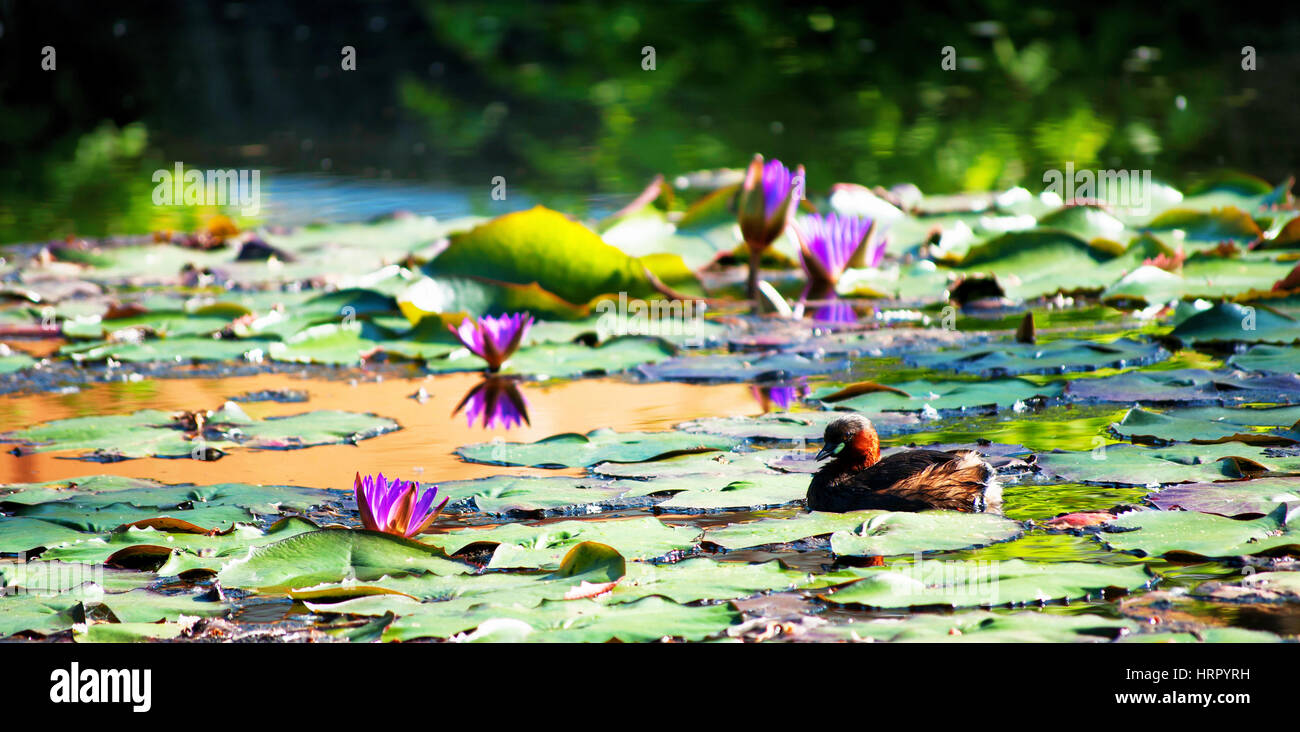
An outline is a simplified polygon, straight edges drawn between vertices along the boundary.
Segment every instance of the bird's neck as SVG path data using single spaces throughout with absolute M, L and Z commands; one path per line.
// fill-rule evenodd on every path
M 880 445 L 878 435 L 872 430 L 864 430 L 856 435 L 840 458 L 849 464 L 845 466 L 860 470 L 875 464 L 880 461 Z

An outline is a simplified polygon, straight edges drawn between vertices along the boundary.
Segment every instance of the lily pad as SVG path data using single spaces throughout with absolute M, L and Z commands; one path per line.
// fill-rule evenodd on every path
M 854 570 L 862 579 L 820 596 L 827 602 L 889 608 L 940 605 L 954 607 L 1013 605 L 1096 596 L 1111 588 L 1128 591 L 1148 586 L 1155 579 L 1143 565 L 1117 566 L 1076 562 L 1028 562 L 1019 558 L 992 562 L 964 562 L 959 570 L 947 562 L 922 562 L 908 567 Z
M 913 366 L 989 376 L 1011 376 L 1023 374 L 1044 374 L 1094 370 L 1104 368 L 1122 368 L 1147 365 L 1169 358 L 1168 352 L 1156 344 L 1143 343 L 1132 339 L 1121 339 L 1106 343 L 1064 339 L 1040 345 L 1006 343 L 992 344 L 956 350 L 905 356 L 904 361 Z
M 1228 361 L 1229 365 L 1243 369 L 1267 372 L 1275 372 L 1294 375 L 1300 372 L 1300 347 L 1290 346 L 1276 346 L 1263 344 L 1254 346 L 1244 353 L 1232 355 Z
M 422 537 L 431 545 L 453 554 L 474 543 L 497 544 L 488 568 L 528 567 L 535 568 L 558 567 L 566 552 L 586 540 L 611 546 L 629 560 L 653 559 L 675 551 L 685 551 L 694 547 L 700 535 L 699 529 L 667 525 L 652 517 L 626 519 L 564 521 L 533 526 L 515 523 L 506 524 L 488 529 L 466 529 Z
M 486 513 L 499 514 L 514 512 L 552 511 L 615 502 L 627 487 L 623 482 L 587 478 L 498 475 L 474 480 L 444 481 L 439 483 L 439 495 L 449 498 L 451 502 L 444 512 L 455 513 L 463 501 L 468 504 L 464 510 L 475 510 Z
M 253 548 L 246 556 L 226 562 L 216 576 L 223 586 L 268 589 L 286 589 L 353 578 L 363 582 L 392 574 L 427 572 L 444 575 L 469 572 L 468 566 L 447 559 L 437 548 L 392 535 L 366 530 L 324 530 L 301 534 L 267 545 Z
M 1264 307 L 1225 302 L 1215 305 L 1190 317 L 1177 325 L 1171 332 L 1170 336 L 1192 344 L 1225 343 L 1259 343 L 1288 344 L 1300 342 L 1300 323 L 1293 318 Z
M 1269 471 L 1286 473 L 1300 469 L 1300 457 L 1274 457 L 1265 453 L 1265 448 L 1236 443 L 1202 445 L 1180 444 L 1164 447 L 1143 447 L 1125 444 L 1106 446 L 1093 451 L 1077 452 L 1053 452 L 1038 454 L 1037 463 L 1042 471 L 1070 482 L 1142 485 L 1229 480 L 1256 477 Z
M 736 562 L 719 562 L 706 558 L 694 558 L 671 564 L 631 563 L 627 574 L 606 597 L 608 602 L 621 602 L 634 601 L 650 595 L 659 595 L 680 603 L 695 602 L 705 600 L 728 600 L 766 592 L 792 590 L 806 583 L 807 575 L 782 568 L 778 561 L 755 564 Z
M 1137 631 L 1138 625 L 1133 621 L 1112 619 L 1090 614 L 1076 615 L 1060 615 L 1037 612 L 994 613 L 987 611 L 969 611 L 951 615 L 937 614 L 918 614 L 902 619 L 884 619 L 855 623 L 837 628 L 842 634 L 886 642 L 964 643 L 1018 643 L 1107 642 L 1125 634 Z
M 1300 477 L 1278 477 L 1253 480 L 1182 484 L 1165 488 L 1148 496 L 1147 501 L 1159 509 L 1195 511 L 1230 517 L 1263 516 L 1274 510 L 1279 503 L 1300 502 Z
M 532 631 L 522 637 L 512 636 L 510 640 L 574 643 L 579 642 L 606 642 L 614 639 L 624 642 L 650 642 L 665 637 L 700 640 L 719 634 L 739 619 L 739 613 L 727 605 L 683 606 L 659 597 L 647 597 L 632 603 L 607 604 L 591 600 L 547 602 L 536 608 L 477 606 L 468 612 L 458 607 L 438 607 L 450 603 L 424 603 L 414 612 L 398 617 L 384 633 L 384 640 L 409 640 L 422 637 L 445 637 L 477 627 L 492 619 L 509 618 L 528 624 Z
M 33 518 L 11 517 L 0 517 L 0 552 L 11 553 L 25 552 L 40 547 L 51 547 L 95 538 L 96 534 L 90 534 L 56 523 Z
M 1119 437 L 1141 444 L 1165 444 L 1175 442 L 1187 442 L 1195 444 L 1209 444 L 1231 442 L 1240 442 L 1256 445 L 1294 445 L 1300 440 L 1289 436 L 1251 430 L 1246 424 L 1237 420 L 1248 420 L 1255 414 L 1273 410 L 1228 409 L 1216 408 L 1207 415 L 1207 410 L 1193 410 L 1159 413 L 1140 408 L 1131 408 L 1121 421 L 1110 425 L 1110 430 Z M 1282 409 L 1289 417 L 1288 426 L 1300 420 L 1300 407 Z
M 551 468 L 588 467 L 603 462 L 640 462 L 660 459 L 678 454 L 730 449 L 738 445 L 738 440 L 716 435 L 687 434 L 674 432 L 617 432 L 607 429 L 597 429 L 584 435 L 573 433 L 555 435 L 533 443 L 509 443 L 503 442 L 481 443 L 457 448 L 456 454 L 469 461 L 499 465 Z
M 1300 557 L 1300 533 L 1287 525 L 1287 505 L 1281 505 L 1268 515 L 1259 519 L 1241 520 L 1188 511 L 1134 511 L 1121 516 L 1109 525 L 1124 531 L 1097 535 L 1109 548 L 1149 556 L 1188 555 L 1199 557 L 1228 557 L 1263 554 L 1288 554 Z
M 993 514 L 928 511 L 919 513 L 884 513 L 866 520 L 859 528 L 837 531 L 831 535 L 831 552 L 841 556 L 885 556 L 943 550 L 953 550 L 981 546 L 1018 538 L 1024 532 L 1020 524 Z
M 251 420 L 239 410 L 228 407 L 210 416 L 204 443 L 187 439 L 172 413 L 156 410 L 145 410 L 125 415 L 80 417 L 52 421 L 1 435 L 1 440 L 23 443 L 24 449 L 34 452 L 53 451 L 81 451 L 88 457 L 97 452 L 107 453 L 116 458 L 163 457 L 191 457 L 200 446 L 224 450 L 242 446 L 267 449 L 292 449 L 329 444 L 352 443 L 398 429 L 397 423 L 393 420 L 372 415 L 330 410 L 259 420 Z
M 1178 369 L 1163 371 L 1135 371 L 1101 378 L 1076 380 L 1069 383 L 1068 392 L 1075 397 L 1095 401 L 1129 403 L 1138 402 L 1149 404 L 1171 403 L 1200 404 L 1210 403 L 1225 404 L 1280 403 L 1300 401 L 1300 379 L 1291 374 L 1276 374 L 1257 376 L 1226 371 L 1211 371 L 1200 369 Z
M 991 514 L 963 514 L 955 512 L 895 513 L 879 511 L 857 511 L 844 514 L 816 512 L 802 513 L 787 519 L 769 518 L 747 523 L 732 524 L 720 529 L 709 529 L 704 540 L 731 550 L 790 542 L 830 533 L 832 550 L 835 554 L 881 556 L 935 550 L 961 549 L 1015 538 L 1022 532 L 1019 524 Z
M 888 390 L 874 390 L 842 399 L 838 398 L 844 390 L 827 387 L 814 392 L 810 397 L 832 404 L 837 408 L 846 408 L 868 413 L 879 411 L 915 411 L 929 407 L 936 410 L 959 410 L 992 405 L 1001 408 L 1013 407 L 1016 403 L 1039 397 L 1057 397 L 1064 390 L 1060 383 L 1037 384 L 1023 379 L 1012 378 L 977 381 L 945 381 L 917 380 L 888 384 Z M 905 392 L 906 397 L 894 390 Z
M 534 283 L 572 304 L 585 304 L 600 295 L 625 292 L 632 297 L 647 297 L 655 293 L 640 261 L 603 242 L 597 234 L 561 213 L 539 206 L 530 210 L 504 215 L 466 232 L 452 235 L 450 245 L 426 267 L 430 275 L 469 277 L 525 285 Z
M 317 525 L 304 519 L 291 517 L 280 521 L 264 531 L 253 525 L 239 524 L 224 532 L 212 534 L 205 532 L 160 529 L 150 525 L 126 527 L 103 536 L 53 547 L 42 554 L 42 559 L 102 563 L 121 552 L 139 547 L 151 548 L 166 561 L 158 570 L 161 575 L 174 575 L 189 569 L 200 568 L 214 569 L 220 566 L 224 558 L 246 553 L 252 547 L 273 543 L 299 534 L 317 530 Z

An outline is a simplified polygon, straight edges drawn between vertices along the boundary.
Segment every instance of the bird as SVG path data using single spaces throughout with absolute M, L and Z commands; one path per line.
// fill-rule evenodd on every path
M 823 447 L 816 456 L 817 460 L 834 458 L 818 469 L 811 480 L 806 498 L 807 511 L 842 512 L 870 509 L 913 512 L 931 509 L 942 509 L 973 513 L 1000 510 L 1002 491 L 994 470 L 977 451 L 966 450 L 950 452 L 924 449 L 903 450 L 881 459 L 879 437 L 869 419 L 857 413 L 834 419 L 825 429 Z

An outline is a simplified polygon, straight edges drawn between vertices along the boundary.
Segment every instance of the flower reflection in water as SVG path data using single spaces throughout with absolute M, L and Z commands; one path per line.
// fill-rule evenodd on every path
M 525 397 L 514 380 L 502 377 L 487 377 L 468 392 L 453 411 L 453 416 L 465 409 L 470 427 L 478 420 L 485 429 L 503 428 L 508 430 L 526 424 L 530 425 Z
M 808 392 L 808 385 L 802 380 L 791 385 L 751 386 L 752 393 L 761 406 L 764 413 L 776 411 L 788 411 L 802 399 Z

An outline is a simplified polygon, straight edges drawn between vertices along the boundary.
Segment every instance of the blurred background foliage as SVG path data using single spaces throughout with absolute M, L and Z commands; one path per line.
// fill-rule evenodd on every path
M 743 165 L 755 151 L 806 164 L 814 193 L 840 181 L 887 185 L 910 181 L 930 193 L 1042 186 L 1042 171 L 1073 161 L 1077 167 L 1147 169 L 1179 186 L 1223 167 L 1245 170 L 1276 183 L 1295 170 L 1300 105 L 1293 85 L 1300 68 L 1300 19 L 1274 5 L 1248 18 L 1243 7 L 1204 0 L 1162 5 L 1063 5 L 1030 0 L 939 3 L 614 1 L 366 2 L 343 4 L 293 1 L 100 4 L 0 1 L 0 242 L 186 227 L 195 214 L 151 206 L 151 171 L 176 161 L 207 168 L 261 168 L 265 177 L 296 174 L 386 182 L 415 181 L 487 198 L 492 176 L 501 175 L 534 201 L 559 202 L 574 213 L 638 190 L 654 174 Z M 57 70 L 41 71 L 41 48 L 56 47 Z M 341 70 L 341 47 L 356 48 L 357 70 Z M 1242 48 L 1255 48 L 1257 70 L 1242 70 Z M 944 46 L 955 51 L 956 70 L 943 69 Z M 646 47 L 654 47 L 654 69 L 646 70 Z M 320 218 L 339 217 L 322 201 Z

